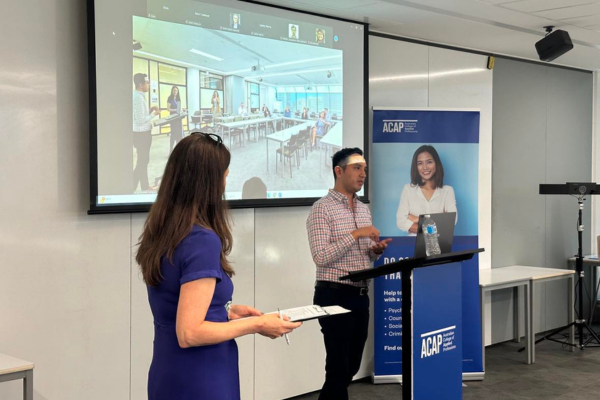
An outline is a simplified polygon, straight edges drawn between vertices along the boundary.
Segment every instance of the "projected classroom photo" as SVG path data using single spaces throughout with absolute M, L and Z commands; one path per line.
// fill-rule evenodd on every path
M 271 20 L 268 25 L 255 21 L 256 16 L 236 10 L 210 14 L 211 22 L 201 26 L 133 16 L 133 68 L 132 72 L 134 128 L 136 123 L 136 112 L 143 110 L 151 127 L 151 140 L 133 146 L 134 179 L 143 175 L 147 163 L 148 188 L 136 181 L 135 194 L 155 193 L 159 188 L 167 158 L 180 140 L 195 131 L 213 133 L 220 136 L 232 155 L 226 195 L 227 199 L 287 198 L 320 197 L 334 184 L 330 156 L 343 146 L 343 52 L 330 45 L 331 28 L 302 22 Z

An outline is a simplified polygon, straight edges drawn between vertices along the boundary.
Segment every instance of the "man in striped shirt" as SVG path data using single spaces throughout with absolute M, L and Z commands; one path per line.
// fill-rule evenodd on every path
M 353 312 L 319 320 L 327 354 L 326 361 L 326 378 L 318 400 L 348 400 L 347 387 L 359 369 L 368 330 L 369 314 L 369 299 L 367 293 L 367 281 L 342 283 L 338 279 L 352 271 L 365 269 L 382 254 L 391 239 L 379 241 L 379 232 L 372 224 L 370 212 L 366 205 L 359 201 L 356 194 L 362 187 L 366 178 L 367 166 L 361 150 L 357 148 L 346 148 L 337 152 L 332 159 L 335 187 L 313 205 L 307 221 L 307 228 L 312 256 L 317 268 L 317 279 L 314 297 L 314 304 L 321 306 L 339 305 Z
M 133 78 L 135 87 L 133 94 L 133 144 L 136 150 L 137 158 L 136 164 L 133 173 L 133 191 L 135 191 L 139 183 L 142 191 L 149 190 L 148 169 L 152 139 L 151 133 L 153 117 L 158 114 L 158 107 L 156 106 L 149 108 L 144 94 L 149 91 L 149 81 L 146 74 L 140 73 L 136 73 Z

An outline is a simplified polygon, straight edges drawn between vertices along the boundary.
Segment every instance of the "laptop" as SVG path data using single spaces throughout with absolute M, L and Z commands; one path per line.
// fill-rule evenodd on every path
M 419 216 L 418 226 L 418 230 L 416 238 L 415 251 L 414 258 L 422 257 L 426 257 L 426 250 L 424 237 L 422 227 L 423 222 L 428 214 L 436 224 L 441 254 L 450 253 L 452 248 L 455 224 L 456 220 L 456 212 L 450 212 L 446 213 L 424 214 Z

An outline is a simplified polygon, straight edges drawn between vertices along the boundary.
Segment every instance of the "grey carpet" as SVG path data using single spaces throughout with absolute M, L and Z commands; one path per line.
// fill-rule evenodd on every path
M 536 346 L 536 364 L 525 365 L 525 354 L 516 352 L 522 346 L 523 340 L 520 345 L 514 342 L 508 342 L 486 347 L 486 372 L 484 381 L 468 381 L 463 389 L 463 400 L 543 400 L 547 399 L 558 400 L 600 400 L 600 348 L 587 348 L 582 351 L 577 349 L 572 353 L 559 343 L 544 341 Z M 401 388 L 399 384 L 374 385 L 365 379 L 353 383 L 350 387 L 350 400 L 381 400 L 402 399 Z M 315 400 L 319 397 L 317 392 L 293 398 L 296 400 Z

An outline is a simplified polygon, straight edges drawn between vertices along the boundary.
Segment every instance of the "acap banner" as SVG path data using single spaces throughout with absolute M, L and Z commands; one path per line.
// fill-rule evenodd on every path
M 380 230 L 382 238 L 393 238 L 382 257 L 375 263 L 375 267 L 414 256 L 418 216 L 424 213 L 457 212 L 452 251 L 457 251 L 478 248 L 479 110 L 401 109 L 373 109 L 373 146 L 369 165 L 374 173 L 372 179 L 372 210 L 374 226 Z M 401 283 L 399 274 L 377 278 L 374 283 L 374 378 L 383 382 L 397 380 L 402 373 L 402 344 Z M 462 345 L 463 373 L 483 373 L 482 343 L 479 303 L 478 256 L 473 259 L 462 263 Z

